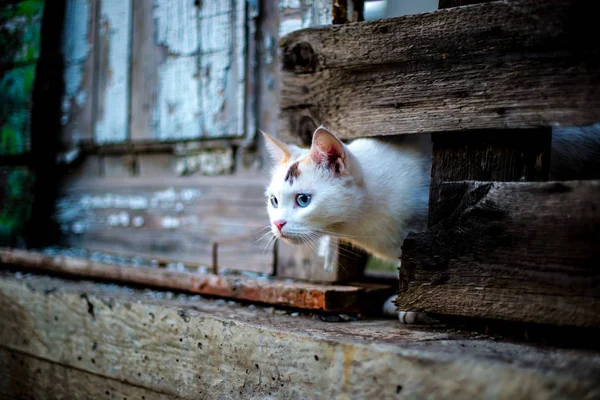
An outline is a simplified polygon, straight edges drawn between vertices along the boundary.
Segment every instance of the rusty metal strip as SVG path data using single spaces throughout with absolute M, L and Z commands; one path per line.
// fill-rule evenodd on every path
M 106 280 L 143 285 L 159 288 L 185 291 L 200 294 L 309 310 L 332 312 L 365 312 L 365 306 L 379 307 L 382 298 L 393 293 L 394 289 L 388 285 L 381 285 L 364 287 L 320 284 L 283 280 L 275 278 L 257 278 L 235 275 L 202 274 L 195 272 L 167 270 L 163 268 L 122 266 L 92 261 L 88 259 L 46 255 L 38 252 L 6 248 L 0 250 L 0 264 L 17 266 L 23 268 L 77 277 Z

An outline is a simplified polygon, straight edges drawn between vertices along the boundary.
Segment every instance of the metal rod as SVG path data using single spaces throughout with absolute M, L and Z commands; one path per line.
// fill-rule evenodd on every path
M 214 275 L 218 274 L 218 244 L 216 241 L 214 244 L 213 242 L 212 253 L 212 271 Z

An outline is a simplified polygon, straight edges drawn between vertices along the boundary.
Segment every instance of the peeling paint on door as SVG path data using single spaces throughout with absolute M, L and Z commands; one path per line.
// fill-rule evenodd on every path
M 131 0 L 102 0 L 100 10 L 98 54 L 99 60 L 97 95 L 97 101 L 95 139 L 97 143 L 123 142 L 128 138 L 129 110 L 129 73 L 130 67 L 132 7 Z
M 63 75 L 65 84 L 65 90 L 61 106 L 62 110 L 61 122 L 63 126 L 63 141 L 67 143 L 76 143 L 84 138 L 92 137 L 91 112 L 92 82 L 93 76 L 93 60 L 92 53 L 94 33 L 93 28 L 93 20 L 96 0 L 67 0 L 66 4 L 62 48 L 65 66 Z
M 156 108 L 154 114 L 155 137 L 161 140 L 188 139 L 201 137 L 201 119 L 199 75 L 198 64 L 199 45 L 198 30 L 198 10 L 193 1 L 175 0 L 157 0 L 154 4 L 153 16 L 155 20 L 157 45 L 161 46 L 165 58 L 162 64 L 158 66 L 158 96 Z

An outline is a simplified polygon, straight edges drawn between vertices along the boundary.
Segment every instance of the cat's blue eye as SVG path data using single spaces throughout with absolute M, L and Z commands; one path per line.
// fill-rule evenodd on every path
M 270 197 L 269 195 L 269 200 L 273 208 L 278 208 L 278 202 L 277 198 L 273 195 L 271 195 Z
M 296 203 L 301 207 L 306 207 L 310 204 L 311 198 L 310 194 L 300 193 L 296 195 Z

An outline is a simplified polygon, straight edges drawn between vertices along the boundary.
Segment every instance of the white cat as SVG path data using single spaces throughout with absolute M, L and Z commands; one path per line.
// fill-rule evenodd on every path
M 403 146 L 375 139 L 357 139 L 346 146 L 323 126 L 314 131 L 311 149 L 302 149 L 293 145 L 288 145 L 263 133 L 268 150 L 276 164 L 273 173 L 271 182 L 266 190 L 268 214 L 270 218 L 272 232 L 275 236 L 293 244 L 316 240 L 325 235 L 336 237 L 363 249 L 381 259 L 397 262 L 401 254 L 401 245 L 409 231 L 422 231 L 426 229 L 431 158 L 413 146 Z

